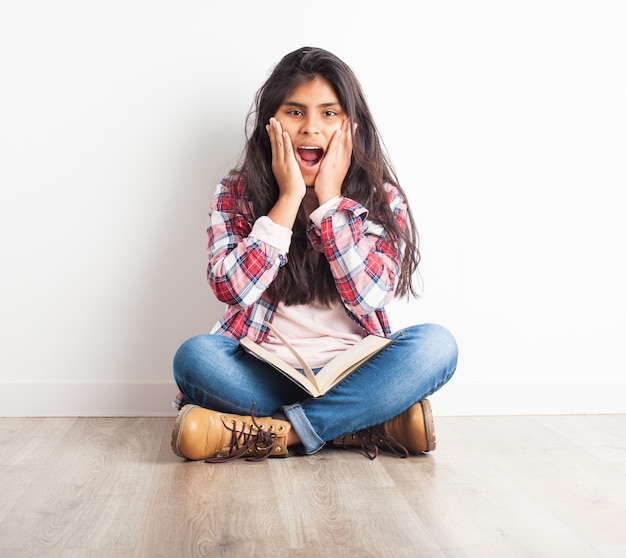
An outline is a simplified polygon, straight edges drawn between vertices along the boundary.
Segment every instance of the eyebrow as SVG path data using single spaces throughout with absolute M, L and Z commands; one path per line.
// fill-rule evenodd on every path
M 304 104 L 293 101 L 287 101 L 282 102 L 282 106 L 290 106 L 298 108 L 306 108 L 308 107 Z M 336 102 L 330 102 L 322 103 L 313 108 L 324 108 L 336 106 L 342 106 L 338 101 Z

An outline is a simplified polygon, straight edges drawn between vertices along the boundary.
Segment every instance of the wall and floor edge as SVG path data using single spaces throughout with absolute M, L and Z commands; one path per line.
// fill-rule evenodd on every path
M 462 378 L 455 378 L 430 398 L 435 416 L 523 415 L 588 414 L 607 414 L 626 413 L 626 403 L 623 396 L 626 391 L 626 379 L 618 378 L 602 383 L 601 389 L 594 379 L 565 382 L 561 379 L 521 382 L 468 381 Z M 0 417 L 103 416 L 175 416 L 175 411 L 170 403 L 177 391 L 175 382 L 96 382 L 56 383 L 0 383 L 4 402 L 0 411 Z

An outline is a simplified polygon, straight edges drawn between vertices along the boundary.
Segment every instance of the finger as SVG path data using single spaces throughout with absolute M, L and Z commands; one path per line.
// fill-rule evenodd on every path
M 284 161 L 289 161 L 293 159 L 295 162 L 295 157 L 291 140 L 290 136 L 288 132 L 284 131 L 281 135 L 282 136 L 283 150 Z
M 347 117 L 342 123 L 341 128 L 335 132 L 329 146 L 329 152 L 332 150 L 336 157 L 344 157 L 351 154 L 352 148 L 351 126 Z
M 355 125 L 352 125 L 349 118 L 346 118 L 342 124 L 342 130 L 344 130 L 344 141 L 347 148 L 352 149 L 352 137 L 355 129 L 356 129 Z
M 272 158 L 274 162 L 282 165 L 284 161 L 284 146 L 282 128 L 278 120 L 273 117 L 271 117 L 268 126 L 268 131 L 272 148 Z

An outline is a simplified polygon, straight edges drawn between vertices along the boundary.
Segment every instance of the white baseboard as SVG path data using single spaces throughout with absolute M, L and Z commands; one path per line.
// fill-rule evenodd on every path
M 0 383 L 3 403 L 0 409 L 0 417 L 42 416 L 175 416 L 176 412 L 171 405 L 171 401 L 178 391 L 174 381 L 155 383 L 97 382 L 89 383 Z
M 556 379 L 529 382 L 491 381 L 467 381 L 461 378 L 453 378 L 451 382 L 430 398 L 434 414 L 438 416 L 471 416 L 486 415 L 599 414 L 626 413 L 626 379 L 575 381 L 564 382 Z M 112 383 L 0 383 L 2 398 L 0 416 L 8 417 L 45 416 L 174 416 L 175 412 L 170 403 L 177 390 L 174 382 L 138 383 Z
M 459 377 L 453 377 L 451 381 L 430 398 L 435 416 L 519 415 L 595 414 L 626 414 L 626 378 L 571 380 L 566 381 L 556 378 L 527 381 L 469 381 Z

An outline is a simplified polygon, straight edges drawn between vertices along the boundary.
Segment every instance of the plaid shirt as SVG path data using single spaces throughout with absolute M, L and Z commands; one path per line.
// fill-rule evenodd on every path
M 216 297 L 227 305 L 225 313 L 213 329 L 213 333 L 220 333 L 238 339 L 246 335 L 258 343 L 265 340 L 269 330 L 263 323 L 272 321 L 278 302 L 267 295 L 267 289 L 288 259 L 288 252 L 250 236 L 253 221 L 250 203 L 240 196 L 245 187 L 245 176 L 222 179 L 210 203 L 208 235 L 208 281 Z M 307 232 L 310 243 L 327 257 L 341 299 L 350 316 L 368 332 L 375 335 L 386 336 L 392 332 L 384 306 L 393 298 L 402 247 L 389 241 L 387 233 L 382 226 L 369 220 L 367 209 L 355 201 L 342 196 L 336 206 L 323 216 L 320 226 L 310 221 Z M 390 206 L 401 228 L 406 226 L 407 208 L 405 200 L 393 185 L 387 184 L 386 189 Z

